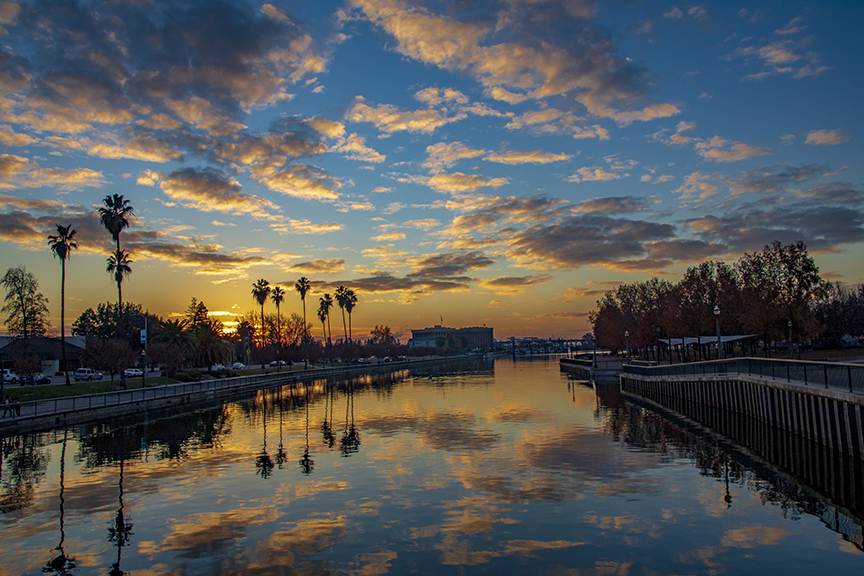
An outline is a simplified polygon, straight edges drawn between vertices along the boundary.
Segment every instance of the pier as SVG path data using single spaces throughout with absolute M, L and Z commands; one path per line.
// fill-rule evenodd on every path
M 607 356 L 586 357 L 561 358 L 559 362 L 562 370 L 579 374 L 586 380 L 607 383 L 617 382 L 621 373 L 622 367 L 622 358 Z

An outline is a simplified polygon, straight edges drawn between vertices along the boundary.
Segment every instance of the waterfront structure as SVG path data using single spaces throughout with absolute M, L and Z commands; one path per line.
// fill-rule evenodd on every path
M 414 348 L 429 348 L 463 350 L 473 350 L 477 349 L 485 351 L 493 349 L 494 339 L 492 327 L 474 327 L 454 328 L 438 325 L 427 328 L 412 330 L 412 337 L 407 345 Z
M 39 366 L 33 369 L 48 375 L 53 375 L 61 371 L 62 345 L 60 338 L 43 336 L 36 336 L 29 338 L 18 338 L 10 336 L 0 336 L 0 365 L 5 368 L 15 369 L 16 362 L 20 359 L 29 357 L 38 358 Z M 67 364 L 70 370 L 74 370 L 82 365 L 85 349 L 85 338 L 81 336 L 66 336 L 65 340 Z

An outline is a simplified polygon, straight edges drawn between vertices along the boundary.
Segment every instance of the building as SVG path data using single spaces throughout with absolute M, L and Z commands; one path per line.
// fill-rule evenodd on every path
M 61 370 L 62 351 L 60 338 L 41 336 L 24 339 L 7 336 L 0 336 L 0 367 L 15 369 L 17 361 L 24 358 L 38 358 L 41 366 L 40 371 L 47 375 L 54 375 Z M 81 366 L 85 351 L 85 338 L 81 336 L 66 336 L 65 341 L 69 371 Z
M 416 348 L 429 348 L 459 350 L 478 350 L 487 351 L 492 349 L 494 341 L 493 331 L 492 327 L 474 327 L 454 328 L 435 325 L 435 326 L 416 330 L 412 330 L 412 337 L 409 341 L 408 346 Z

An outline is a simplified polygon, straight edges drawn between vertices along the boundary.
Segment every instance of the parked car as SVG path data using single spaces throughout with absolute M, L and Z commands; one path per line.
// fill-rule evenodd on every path
M 19 379 L 18 375 L 13 371 L 9 369 L 3 368 L 3 381 L 11 383 L 18 383 Z
M 215 363 L 211 365 L 210 370 L 211 372 L 215 372 L 224 370 L 225 368 L 224 364 L 219 363 Z
M 128 368 L 124 370 L 124 376 L 129 377 L 139 377 L 143 376 L 143 370 L 138 368 Z
M 237 370 L 242 370 L 246 368 L 245 364 L 241 362 L 234 362 L 232 365 L 232 369 Z
M 19 377 L 19 382 L 24 385 L 46 384 L 50 384 L 52 382 L 51 378 L 41 373 L 35 373 L 35 374 Z
M 287 363 L 283 360 L 274 360 L 269 363 L 270 368 L 271 367 L 283 367 L 287 366 Z
M 101 372 L 94 370 L 90 368 L 79 368 L 74 372 L 74 377 L 75 381 L 94 381 L 103 379 L 103 374 Z

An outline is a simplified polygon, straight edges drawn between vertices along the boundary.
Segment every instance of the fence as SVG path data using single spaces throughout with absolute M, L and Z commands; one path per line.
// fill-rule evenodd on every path
M 171 384 L 137 389 L 23 402 L 15 406 L 14 411 L 10 408 L 4 413 L 0 413 L 0 424 L 14 420 L 22 420 L 39 417 L 60 415 L 67 413 L 134 404 L 155 400 L 183 397 L 187 395 L 209 394 L 218 395 L 229 392 L 235 392 L 268 384 L 287 383 L 337 376 L 346 376 L 384 368 L 390 371 L 429 363 L 464 359 L 467 357 L 444 357 L 435 359 L 412 360 L 372 364 L 361 364 L 292 372 L 261 374 L 195 382 Z
M 679 364 L 650 366 L 634 365 L 624 365 L 623 374 L 630 374 L 650 376 L 674 376 L 732 374 L 747 374 L 809 386 L 839 389 L 853 393 L 864 393 L 864 365 L 844 363 L 742 357 L 736 358 Z

